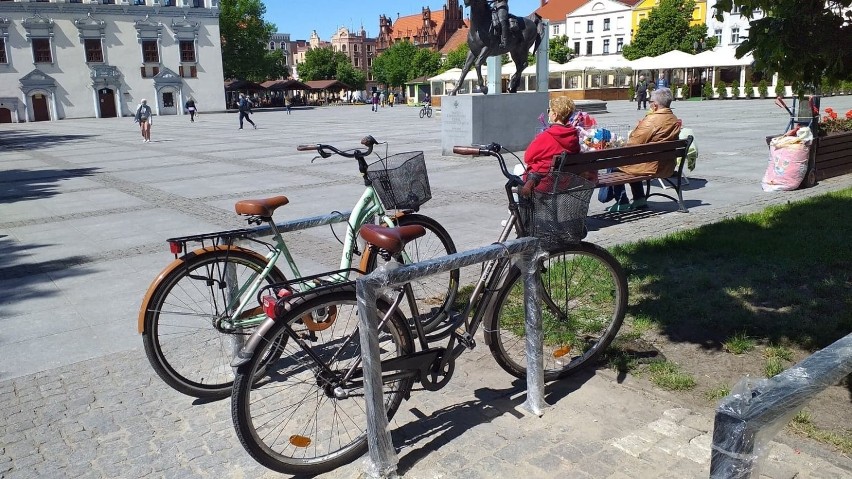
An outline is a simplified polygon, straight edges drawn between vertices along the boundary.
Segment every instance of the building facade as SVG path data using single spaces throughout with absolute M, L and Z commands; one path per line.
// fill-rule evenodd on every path
M 633 36 L 638 30 L 639 22 L 643 19 L 647 19 L 652 9 L 659 5 L 660 0 L 642 0 L 637 2 L 633 8 L 632 27 Z M 696 0 L 690 24 L 692 26 L 698 25 L 704 23 L 706 18 L 708 9 L 706 0 Z
M 372 67 L 372 63 L 376 56 L 376 39 L 368 37 L 366 32 L 362 25 L 359 34 L 353 34 L 345 27 L 340 27 L 336 33 L 331 37 L 331 45 L 333 50 L 340 52 L 347 56 L 354 69 L 363 71 L 366 75 L 367 82 L 373 81 Z
M 293 55 L 293 47 L 290 38 L 290 34 L 284 33 L 274 33 L 269 40 L 268 47 L 270 51 L 281 50 L 284 60 L 284 64 L 289 67 L 291 71 L 291 75 L 293 74 L 292 70 L 294 70 Z
M 621 54 L 623 46 L 630 42 L 631 33 L 632 6 L 635 2 L 628 0 L 621 1 L 607 0 L 592 0 L 573 11 L 567 14 L 566 21 L 572 49 L 577 56 Z
M 440 51 L 457 30 L 466 26 L 458 0 L 447 0 L 442 9 L 434 12 L 428 7 L 423 7 L 421 13 L 417 14 L 399 17 L 394 21 L 382 14 L 379 19 L 379 35 L 376 42 L 377 53 L 381 53 L 397 42 L 408 41 L 421 48 L 428 48 L 434 51 Z
M 0 122 L 40 121 L 90 117 L 100 118 L 133 116 L 140 100 L 146 98 L 155 115 L 184 114 L 184 102 L 192 97 L 201 110 L 213 111 L 225 108 L 220 40 L 218 0 L 0 0 Z

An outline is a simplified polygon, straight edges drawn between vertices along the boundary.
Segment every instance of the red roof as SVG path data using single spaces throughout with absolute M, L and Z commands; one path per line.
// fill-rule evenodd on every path
M 588 0 L 550 0 L 547 4 L 537 9 L 535 12 L 543 18 L 548 20 L 551 22 L 564 22 L 568 14 L 576 10 L 587 3 L 588 3 Z
M 396 41 L 405 38 L 409 38 L 416 35 L 419 29 L 423 27 L 423 22 L 422 13 L 412 15 L 402 16 L 392 23 L 391 32 L 390 36 Z M 431 18 L 436 32 L 440 32 L 443 26 L 445 19 L 444 10 L 431 11 Z
M 459 28 L 448 40 L 445 45 L 441 48 L 440 53 L 445 55 L 457 49 L 462 44 L 466 43 L 468 34 L 470 29 L 466 26 L 465 27 Z

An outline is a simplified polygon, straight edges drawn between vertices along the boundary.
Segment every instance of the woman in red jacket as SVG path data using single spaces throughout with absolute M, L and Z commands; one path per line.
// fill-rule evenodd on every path
M 548 112 L 551 125 L 535 137 L 528 147 L 524 155 L 524 161 L 527 173 L 531 172 L 541 175 L 547 174 L 551 168 L 554 156 L 560 154 L 564 151 L 570 154 L 578 154 L 580 150 L 579 137 L 576 128 L 568 123 L 575 110 L 574 101 L 566 97 L 558 97 L 551 100 Z

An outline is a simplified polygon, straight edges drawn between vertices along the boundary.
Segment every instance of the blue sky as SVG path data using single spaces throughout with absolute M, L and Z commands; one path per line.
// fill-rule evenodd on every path
M 291 40 L 307 40 L 314 29 L 322 40 L 328 41 L 340 25 L 358 31 L 363 23 L 369 37 L 377 37 L 379 16 L 383 14 L 393 19 L 397 18 L 397 12 L 402 16 L 420 13 L 422 8 L 428 6 L 434 11 L 444 8 L 445 0 L 386 0 L 382 1 L 368 0 L 363 1 L 323 0 L 305 1 L 295 0 L 262 0 L 266 7 L 265 20 L 275 24 L 279 33 L 291 33 Z M 540 6 L 540 0 L 509 0 L 510 12 L 517 15 L 527 15 Z M 465 8 L 464 15 L 468 16 L 469 10 Z M 459 5 L 465 4 L 460 0 Z

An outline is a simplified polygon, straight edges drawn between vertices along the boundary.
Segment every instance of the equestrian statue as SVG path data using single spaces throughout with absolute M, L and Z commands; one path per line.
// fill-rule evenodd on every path
M 533 13 L 526 17 L 520 17 L 508 14 L 508 0 L 464 0 L 465 5 L 471 8 L 470 17 L 471 27 L 468 34 L 467 42 L 469 49 L 459 80 L 449 95 L 455 95 L 463 86 L 465 78 L 470 69 L 475 65 L 479 88 L 482 93 L 487 93 L 487 87 L 483 80 L 481 69 L 488 57 L 509 54 L 516 66 L 516 71 L 511 77 L 507 92 L 515 93 L 520 82 L 522 72 L 528 65 L 527 58 L 531 48 L 536 52 L 542 40 L 545 26 L 539 14 Z

